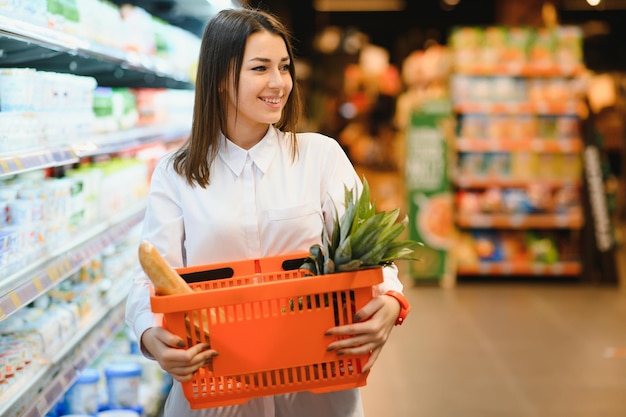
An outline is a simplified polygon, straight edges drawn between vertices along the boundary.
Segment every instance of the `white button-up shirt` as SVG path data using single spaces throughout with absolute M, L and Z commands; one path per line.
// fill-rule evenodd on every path
M 150 241 L 172 267 L 178 267 L 208 264 L 308 251 L 312 244 L 321 243 L 322 227 L 332 225 L 336 209 L 340 216 L 343 211 L 345 187 L 361 189 L 360 179 L 344 152 L 334 139 L 315 133 L 298 133 L 298 157 L 293 161 L 289 136 L 271 126 L 264 138 L 250 150 L 244 150 L 222 136 L 218 154 L 211 168 L 210 185 L 205 188 L 189 185 L 185 178 L 174 172 L 170 158 L 166 156 L 157 164 L 152 177 L 141 239 Z M 217 409 L 191 411 L 176 382 L 166 405 L 172 416 L 273 416 L 316 416 L 327 397 L 324 417 L 362 415 L 357 389 L 314 396 L 315 407 L 306 415 L 308 393 L 276 397 L 276 401 L 261 399 L 250 401 L 242 406 L 228 407 L 217 414 Z M 127 301 L 126 316 L 127 322 L 139 339 L 145 330 L 160 323 L 160 317 L 152 313 L 150 307 L 150 282 L 138 266 L 134 282 Z M 374 288 L 374 296 L 389 290 L 402 291 L 396 267 L 385 267 L 384 282 Z

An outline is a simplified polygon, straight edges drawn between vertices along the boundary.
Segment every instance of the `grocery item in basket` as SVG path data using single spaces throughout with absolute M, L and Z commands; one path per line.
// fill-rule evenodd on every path
M 142 241 L 139 247 L 139 260 L 143 269 L 154 285 L 156 294 L 161 295 L 169 295 L 190 293 L 193 291 L 186 282 L 180 276 L 163 258 L 158 251 L 150 242 Z
M 192 293 L 193 291 L 183 278 L 169 265 L 154 246 L 149 241 L 142 241 L 139 247 L 139 261 L 144 271 L 153 283 L 156 295 L 171 295 Z M 198 317 L 194 317 L 194 330 L 198 335 L 202 326 Z M 208 331 L 205 327 L 203 331 L 208 340 Z M 205 315 L 203 322 L 208 323 Z M 188 316 L 186 319 L 191 320 Z
M 324 228 L 322 232 L 322 239 L 323 245 L 315 244 L 310 247 L 310 253 L 301 267 L 309 271 L 314 275 L 339 273 L 389 264 L 397 260 L 417 260 L 414 250 L 423 243 L 411 240 L 397 240 L 408 225 L 408 216 L 396 223 L 401 210 L 397 209 L 390 211 L 377 211 L 375 204 L 370 201 L 371 192 L 367 180 L 364 176 L 362 190 L 360 194 L 353 189 L 344 188 L 345 210 L 340 219 L 336 213 L 332 229 Z

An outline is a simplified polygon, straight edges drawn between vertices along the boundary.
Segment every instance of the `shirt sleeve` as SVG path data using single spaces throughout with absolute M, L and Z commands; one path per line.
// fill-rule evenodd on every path
M 147 240 L 153 245 L 170 265 L 174 267 L 183 266 L 183 241 L 184 237 L 182 213 L 175 199 L 178 194 L 176 190 L 175 178 L 179 178 L 175 174 L 167 172 L 168 167 L 167 158 L 163 158 L 155 169 L 151 181 L 141 236 L 142 241 Z M 133 280 L 126 303 L 125 318 L 127 324 L 134 332 L 139 342 L 142 335 L 149 328 L 162 325 L 162 315 L 153 313 L 150 304 L 150 297 L 153 293 L 153 287 L 151 282 L 145 274 L 138 263 L 133 276 Z M 142 345 L 142 352 L 148 356 Z

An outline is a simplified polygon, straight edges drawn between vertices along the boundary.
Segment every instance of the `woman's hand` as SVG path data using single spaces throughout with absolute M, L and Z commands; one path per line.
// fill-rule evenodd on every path
M 377 359 L 393 328 L 400 311 L 400 306 L 397 300 L 388 296 L 382 295 L 374 298 L 355 314 L 355 323 L 331 328 L 324 334 L 335 336 L 350 336 L 346 338 L 329 343 L 327 351 L 335 351 L 337 355 L 360 355 L 371 352 L 370 358 L 361 371 L 365 373 L 369 371 Z
M 209 348 L 209 344 L 201 343 L 193 346 L 187 349 L 184 340 L 161 327 L 152 327 L 145 331 L 140 339 L 143 346 L 159 363 L 163 370 L 167 372 L 175 379 L 180 382 L 186 382 L 192 379 L 193 375 L 199 368 L 208 364 L 212 358 L 218 355 L 216 351 Z

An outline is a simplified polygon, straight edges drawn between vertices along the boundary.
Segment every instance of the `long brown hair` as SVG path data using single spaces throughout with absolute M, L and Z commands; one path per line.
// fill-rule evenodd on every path
M 297 157 L 296 129 L 302 110 L 302 104 L 296 80 L 293 49 L 289 32 L 283 24 L 273 15 L 268 12 L 249 8 L 221 10 L 211 19 L 205 28 L 201 42 L 196 81 L 192 127 L 189 139 L 173 156 L 175 171 L 186 178 L 187 182 L 192 186 L 196 184 L 204 188 L 210 184 L 210 168 L 218 153 L 220 133 L 225 131 L 227 118 L 227 90 L 223 87 L 228 85 L 230 74 L 233 74 L 235 95 L 238 91 L 240 74 L 246 43 L 250 35 L 261 31 L 265 31 L 279 36 L 284 40 L 289 57 L 292 63 L 288 68 L 293 81 L 293 89 L 284 108 L 280 119 L 274 126 L 290 134 L 293 160 Z

